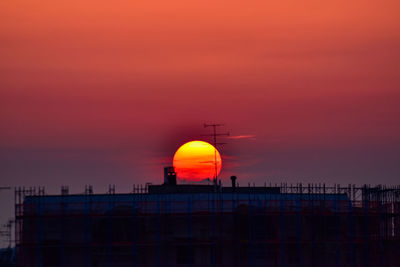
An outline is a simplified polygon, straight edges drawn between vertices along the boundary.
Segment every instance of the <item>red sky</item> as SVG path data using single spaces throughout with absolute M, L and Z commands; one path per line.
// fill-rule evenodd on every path
M 1 185 L 44 185 L 53 190 L 63 184 L 69 184 L 73 191 L 82 191 L 85 184 L 93 184 L 95 190 L 105 192 L 107 184 L 113 183 L 127 190 L 133 183 L 162 182 L 162 166 L 170 165 L 175 150 L 186 141 L 199 138 L 210 130 L 201 128 L 204 122 L 222 122 L 234 136 L 250 134 L 251 138 L 226 139 L 227 145 L 220 149 L 224 163 L 221 175 L 224 179 L 236 173 L 239 183 L 267 181 L 349 183 L 398 183 L 400 171 L 399 157 L 400 139 L 400 4 L 399 0 L 351 1 L 217 1 L 55 1 L 1 0 L 0 5 L 0 158 Z

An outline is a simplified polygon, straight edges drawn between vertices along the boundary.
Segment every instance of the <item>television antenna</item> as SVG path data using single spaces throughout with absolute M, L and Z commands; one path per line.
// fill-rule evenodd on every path
M 204 128 L 211 127 L 213 128 L 213 132 L 212 134 L 204 135 L 202 136 L 211 136 L 213 137 L 214 153 L 214 164 L 215 170 L 213 182 L 214 182 L 214 185 L 217 185 L 218 174 L 218 170 L 217 155 L 217 145 L 222 145 L 227 143 L 218 143 L 217 141 L 217 137 L 220 136 L 229 136 L 230 134 L 229 132 L 223 133 L 218 133 L 217 131 L 217 127 L 220 127 L 225 125 L 223 124 L 206 124 L 205 122 L 204 127 Z

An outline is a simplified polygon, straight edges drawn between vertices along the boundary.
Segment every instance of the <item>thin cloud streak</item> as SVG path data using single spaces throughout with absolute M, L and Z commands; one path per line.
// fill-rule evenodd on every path
M 232 139 L 255 139 L 256 136 L 254 135 L 236 135 L 234 136 L 230 136 L 227 138 Z

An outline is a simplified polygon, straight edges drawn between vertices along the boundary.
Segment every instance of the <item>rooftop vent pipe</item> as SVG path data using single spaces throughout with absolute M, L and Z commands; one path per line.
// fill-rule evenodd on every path
M 236 181 L 237 177 L 235 176 L 231 176 L 231 179 L 230 177 L 232 184 L 233 191 L 236 187 Z

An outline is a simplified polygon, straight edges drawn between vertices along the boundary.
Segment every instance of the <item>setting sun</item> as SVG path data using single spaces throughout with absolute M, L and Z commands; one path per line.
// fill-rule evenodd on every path
M 179 148 L 176 152 L 173 159 L 173 165 L 179 179 L 183 180 L 192 181 L 200 181 L 207 178 L 211 179 L 215 177 L 215 161 L 216 159 L 217 171 L 217 176 L 221 170 L 221 157 L 219 152 L 215 148 L 215 147 L 208 143 L 203 141 L 192 141 L 186 143 Z

